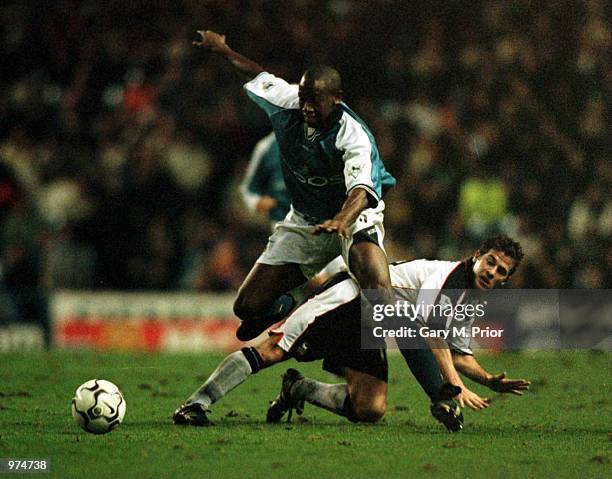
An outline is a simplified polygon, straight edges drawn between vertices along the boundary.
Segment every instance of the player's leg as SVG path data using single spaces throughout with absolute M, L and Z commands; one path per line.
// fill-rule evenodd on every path
M 389 277 L 389 286 L 385 285 L 385 276 L 389 275 L 388 267 L 386 261 L 386 256 L 382 249 L 372 242 L 362 241 L 352 245 L 350 250 L 351 270 L 360 283 L 362 289 L 388 289 L 391 294 Z M 398 340 L 398 344 L 409 368 L 424 390 L 433 401 L 442 387 L 443 382 L 438 365 L 431 351 L 422 339 L 410 339 L 410 344 L 402 343 L 402 340 Z M 389 301 L 394 301 L 394 296 L 390 294 L 382 297 Z M 420 340 L 420 344 L 414 343 Z
M 202 385 L 175 411 L 173 419 L 176 424 L 184 424 L 202 426 L 209 424 L 206 414 L 210 406 L 219 400 L 260 370 L 284 360 L 286 352 L 277 346 L 278 335 L 272 335 L 255 347 L 247 347 L 229 354 L 217 367 Z
M 377 244 L 371 241 L 364 239 L 355 238 L 355 240 L 351 246 L 349 252 L 349 264 L 350 270 L 355 277 L 362 289 L 391 289 L 391 280 L 389 272 L 387 256 L 381 247 Z
M 347 381 L 348 394 L 350 405 L 345 404 L 345 409 L 349 409 L 348 420 L 359 422 L 375 422 L 381 419 L 385 415 L 385 410 L 387 391 L 387 382 L 366 373 L 350 368 L 345 368 L 344 376 Z
M 395 297 L 393 293 L 386 255 L 382 247 L 382 239 L 384 235 L 384 229 L 382 225 L 382 213 L 366 212 L 359 218 L 356 229 L 349 241 L 342 244 L 345 252 L 348 245 L 348 252 L 349 266 L 352 273 L 358 281 L 362 289 L 374 289 L 385 290 L 380 300 L 395 303 Z M 458 407 L 448 395 L 448 391 L 453 389 L 451 385 L 447 385 L 443 382 L 439 367 L 429 347 L 421 340 L 421 344 L 398 344 L 409 368 L 432 402 L 432 414 L 450 430 L 459 430 L 462 426 L 462 416 Z M 443 406 L 444 412 L 439 414 L 433 413 Z
M 346 273 L 347 269 L 343 256 L 339 255 L 330 262 L 314 276 L 305 283 L 297 287 L 285 294 L 292 299 L 292 310 L 298 307 L 304 303 L 309 299 L 326 288 L 330 283 L 338 278 L 340 273 Z M 286 304 L 290 304 L 290 301 L 286 301 Z
M 342 256 L 337 256 L 304 285 L 303 289 L 306 296 L 314 293 L 321 288 L 333 277 L 339 273 L 348 270 Z
M 444 382 L 439 366 L 431 350 L 423 338 L 417 337 L 413 338 L 401 338 L 396 339 L 399 348 L 410 370 L 431 401 L 430 410 L 433 416 L 449 430 L 455 432 L 463 429 L 463 416 L 459 407 L 453 398 L 461 392 L 460 388 Z
M 283 319 L 294 306 L 296 300 L 288 292 L 303 283 L 321 269 L 333 258 L 323 246 L 336 238 L 312 235 L 312 225 L 291 210 L 283 221 L 278 223 L 264 251 L 240 288 L 234 307 L 235 314 L 244 321 L 236 333 L 240 340 L 251 340 L 267 327 Z
M 385 412 L 386 396 L 386 389 L 387 383 L 370 375 L 350 368 L 346 368 L 345 378 L 347 379 L 349 404 L 345 403 L 344 409 L 349 412 L 348 420 L 359 422 L 375 422 L 382 418 Z M 463 416 L 459 407 L 452 398 L 461 390 L 456 387 L 446 383 L 441 386 L 432 402 L 430 409 L 432 415 L 450 431 L 455 432 L 463 429 Z
M 234 313 L 243 320 L 260 317 L 265 313 L 282 294 L 302 284 L 307 281 L 298 264 L 283 264 L 275 265 L 256 263 L 247 276 L 239 289 L 237 297 L 234 303 Z
M 284 360 L 288 356 L 287 353 L 308 328 L 319 311 L 326 306 L 333 311 L 337 311 L 339 305 L 352 300 L 357 294 L 356 287 L 353 282 L 347 279 L 322 293 L 319 297 L 301 306 L 283 323 L 278 334 L 271 335 L 253 348 L 244 348 L 227 356 L 202 386 L 189 397 L 184 406 L 190 414 L 195 410 L 194 414 L 202 416 L 208 407 L 244 381 L 252 374 L 268 366 Z M 182 406 L 175 414 L 175 422 L 182 422 L 186 414 Z M 353 300 L 357 306 L 359 300 Z
M 358 282 L 362 289 L 391 289 L 391 281 L 387 257 L 383 245 L 384 236 L 383 215 L 382 211 L 376 210 L 365 210 L 360 215 L 355 223 L 351 226 L 348 238 L 342 240 L 342 254 L 350 271 Z M 380 208 L 385 207 L 381 204 Z
M 347 383 L 326 383 L 302 376 L 296 369 L 288 369 L 283 378 L 283 383 L 281 393 L 270 406 L 267 416 L 267 422 L 278 422 L 286 412 L 295 409 L 300 414 L 302 413 L 304 401 L 346 418 L 353 422 L 375 422 L 381 419 L 385 412 L 386 391 L 387 387 L 386 382 L 369 374 L 349 368 L 343 368 L 343 375 Z
M 295 303 L 293 298 L 285 293 L 305 282 L 306 278 L 297 264 L 290 264 L 272 265 L 260 263 L 256 263 L 241 286 L 234 304 L 234 313 L 243 321 L 236 333 L 239 340 L 247 341 L 255 337 L 268 327 L 277 322 L 287 315 Z
M 362 349 L 360 341 L 360 301 L 357 296 L 355 299 L 318 317 L 308 327 L 305 333 L 288 350 L 290 355 L 299 361 L 309 361 L 324 357 L 323 369 L 345 378 L 348 382 L 341 384 L 331 384 L 304 377 L 297 371 L 293 369 L 288 370 L 283 377 L 281 393 L 271 404 L 267 417 L 268 422 L 278 422 L 286 412 L 290 413 L 294 408 L 299 414 L 303 409 L 304 402 L 308 402 L 354 421 L 376 422 L 384 413 L 388 368 L 384 342 L 379 349 Z M 337 284 L 339 289 L 351 285 L 356 288 L 355 282 L 350 281 Z

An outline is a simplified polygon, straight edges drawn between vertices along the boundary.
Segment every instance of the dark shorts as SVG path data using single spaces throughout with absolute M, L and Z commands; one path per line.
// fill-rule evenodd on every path
M 349 368 L 372 376 L 384 382 L 388 382 L 388 367 L 385 344 L 381 341 L 379 349 L 361 349 L 361 320 L 360 297 L 315 319 L 295 343 L 289 352 L 290 356 L 301 362 L 307 362 L 323 359 L 323 369 L 334 374 L 342 375 L 344 368 Z

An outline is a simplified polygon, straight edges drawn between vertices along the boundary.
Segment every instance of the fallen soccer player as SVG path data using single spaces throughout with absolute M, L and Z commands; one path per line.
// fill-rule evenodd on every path
M 294 409 L 300 414 L 306 401 L 356 422 L 375 422 L 384 416 L 388 373 L 385 345 L 382 340 L 377 349 L 361 349 L 361 307 L 359 286 L 347 273 L 340 273 L 312 298 L 292 312 L 280 328 L 255 347 L 244 348 L 227 356 L 204 384 L 175 411 L 173 418 L 176 424 L 202 426 L 210 424 L 207 413 L 209 407 L 253 374 L 266 367 L 293 358 L 299 361 L 323 360 L 323 368 L 344 378 L 347 383 L 329 384 L 306 378 L 292 368 L 284 374 L 281 392 L 268 409 L 267 420 L 274 423 Z M 432 415 L 452 432 L 463 428 L 463 418 L 460 407 L 468 407 L 478 410 L 488 406 L 488 401 L 469 390 L 463 383 L 457 371 L 497 392 L 520 394 L 528 389 L 530 382 L 523 379 L 507 379 L 504 374 L 492 375 L 482 368 L 474 358 L 468 344 L 454 342 L 440 348 L 402 349 L 402 353 L 413 374 L 430 398 Z M 507 280 L 515 270 L 523 256 L 519 245 L 505 236 L 488 239 L 468 260 L 455 262 L 418 260 L 390 265 L 393 286 L 400 288 L 439 290 L 446 288 L 488 290 Z

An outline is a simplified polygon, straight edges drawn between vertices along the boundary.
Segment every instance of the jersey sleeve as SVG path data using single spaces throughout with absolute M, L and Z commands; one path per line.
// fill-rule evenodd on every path
M 261 108 L 270 116 L 280 111 L 287 109 L 295 109 L 299 107 L 298 89 L 298 85 L 291 85 L 284 80 L 268 72 L 263 72 L 244 85 L 245 90 L 250 99 L 256 103 Z
M 375 207 L 378 203 L 380 199 L 377 189 L 373 179 L 373 166 L 372 155 L 374 147 L 371 139 L 361 124 L 349 115 L 344 114 L 341 120 L 341 126 L 337 136 L 335 145 L 338 150 L 343 152 L 345 186 L 348 195 L 354 188 L 363 188 L 368 192 L 369 207 Z
M 244 203 L 251 212 L 255 211 L 256 206 L 261 197 L 268 193 L 266 188 L 271 174 L 267 168 L 265 157 L 269 152 L 272 144 L 275 140 L 275 134 L 271 133 L 257 143 L 252 153 L 246 173 L 240 186 L 240 190 Z

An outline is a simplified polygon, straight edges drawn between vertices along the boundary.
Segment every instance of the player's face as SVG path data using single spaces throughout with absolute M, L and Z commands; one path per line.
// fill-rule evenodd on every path
M 473 267 L 475 286 L 479 289 L 491 289 L 507 280 L 512 270 L 516 265 L 516 261 L 498 250 L 491 249 L 486 254 L 481 254 L 479 250 L 473 255 L 474 263 Z
M 339 95 L 329 91 L 324 82 L 319 80 L 309 81 L 303 77 L 299 85 L 299 104 L 305 121 L 310 127 L 319 128 L 323 126 L 341 100 Z

